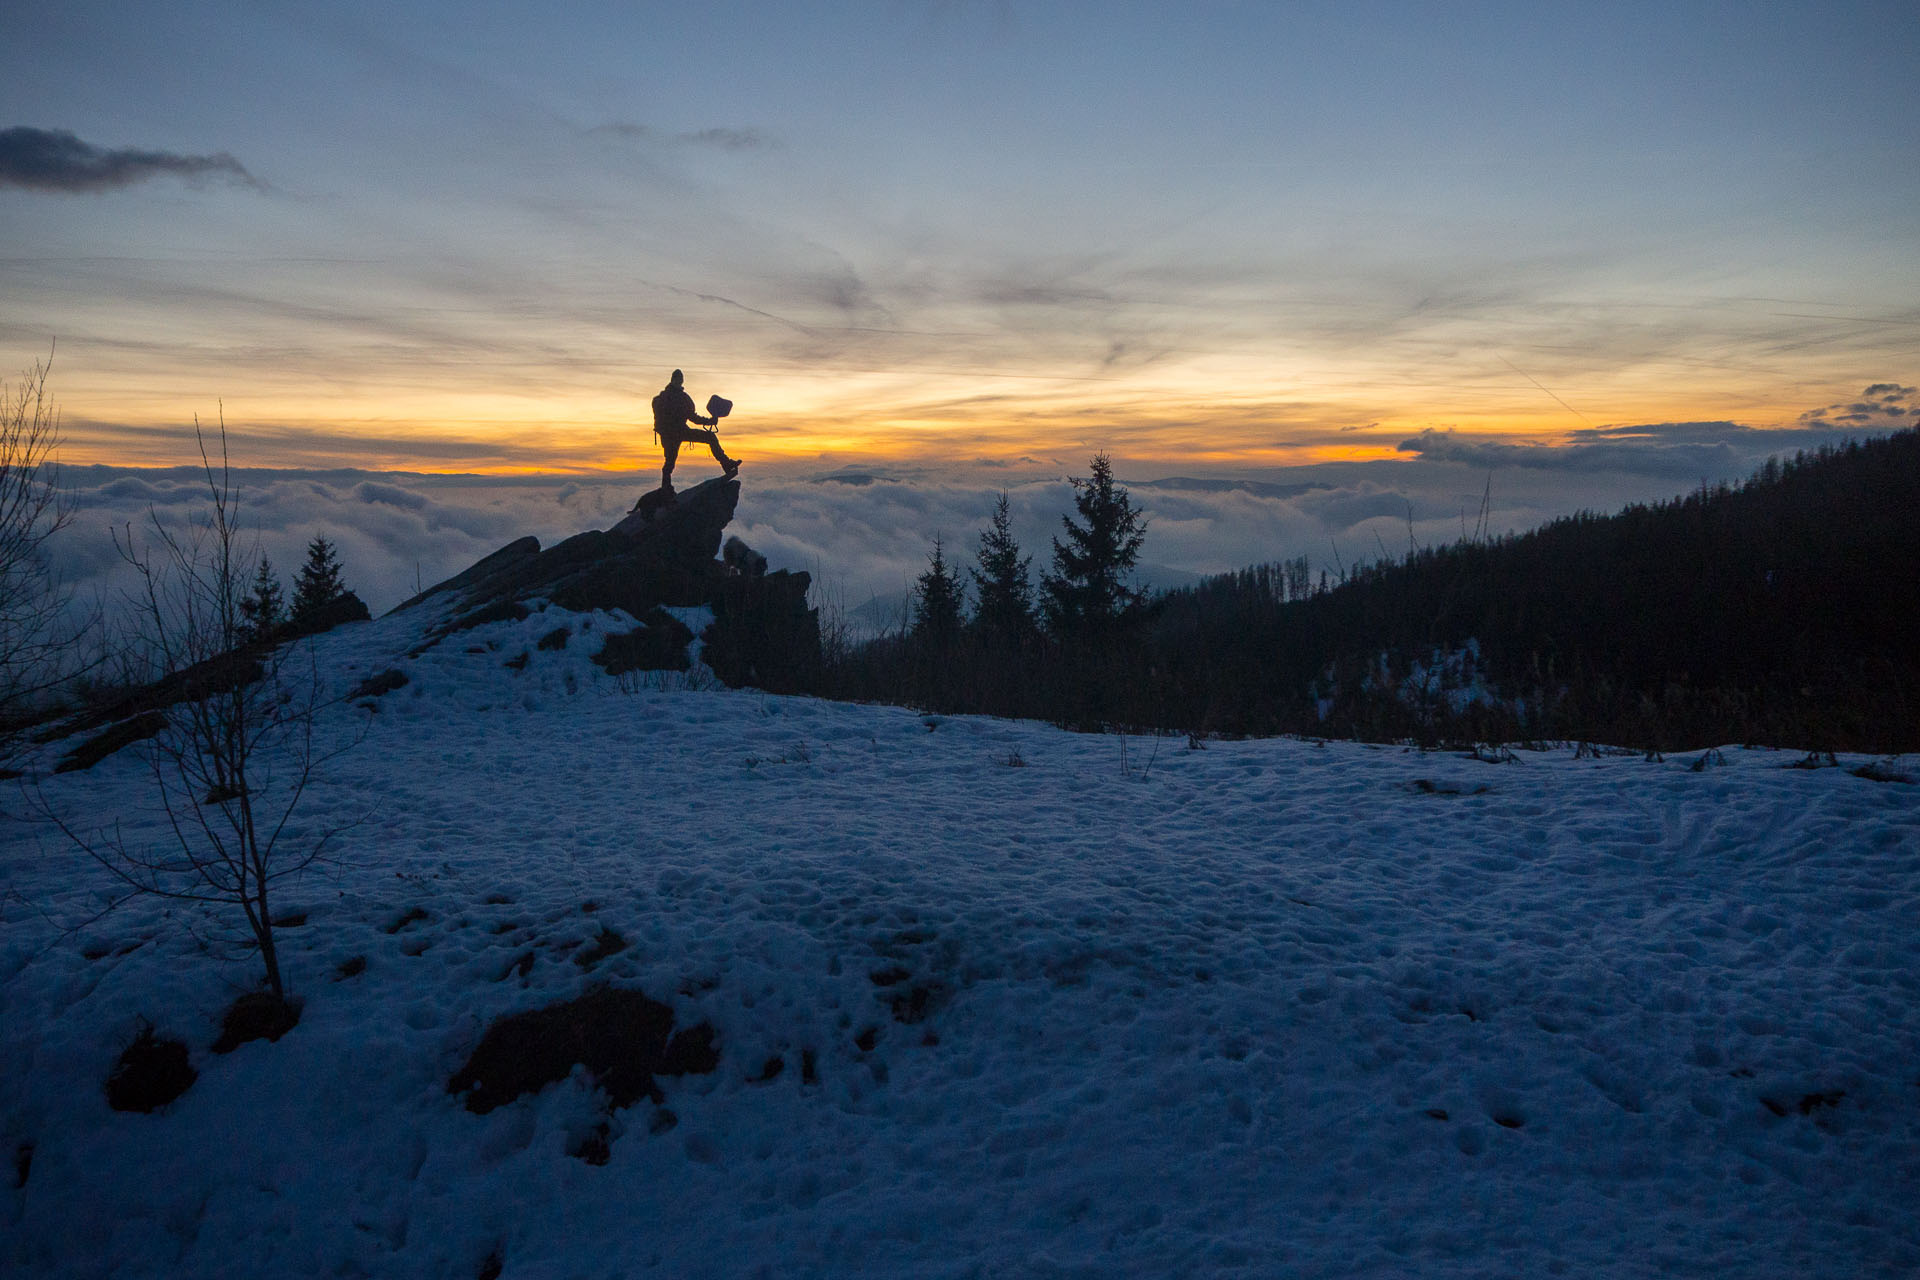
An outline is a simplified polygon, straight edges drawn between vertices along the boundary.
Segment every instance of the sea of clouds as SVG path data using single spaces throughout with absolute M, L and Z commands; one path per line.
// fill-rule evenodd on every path
M 1702 484 L 1742 480 L 1768 457 L 1886 431 L 1913 422 L 1912 388 L 1876 383 L 1869 421 L 1844 419 L 1857 405 L 1810 413 L 1793 429 L 1758 430 L 1729 423 L 1670 423 L 1577 432 L 1548 444 L 1514 444 L 1428 431 L 1401 443 L 1399 459 L 1181 476 L 1116 459 L 1115 473 L 1149 521 L 1138 577 L 1148 588 L 1173 586 L 1256 563 L 1304 556 L 1327 573 L 1473 534 L 1523 531 L 1562 515 L 1672 497 Z M 517 538 L 532 534 L 547 546 L 583 530 L 609 528 L 655 483 L 655 472 L 562 477 L 486 477 L 364 472 L 248 470 L 233 473 L 248 542 L 289 581 L 316 535 L 335 543 L 349 584 L 378 615 Z M 813 574 L 816 600 L 868 631 L 897 625 L 907 595 L 939 537 L 951 562 L 970 565 L 999 494 L 1007 494 L 1014 530 L 1040 576 L 1074 497 L 1068 476 L 1010 469 L 814 468 L 749 464 L 732 530 L 780 568 Z M 131 580 L 115 542 L 149 543 L 153 523 L 187 529 L 208 510 L 208 478 L 198 470 L 71 467 L 60 473 L 77 511 L 50 548 L 57 574 L 82 598 L 113 604 Z M 684 487 L 708 476 L 706 460 L 687 460 L 678 477 Z

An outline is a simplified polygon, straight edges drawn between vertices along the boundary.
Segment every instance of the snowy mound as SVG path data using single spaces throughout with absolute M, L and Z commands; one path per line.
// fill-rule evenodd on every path
M 42 821 L 33 801 L 159 847 L 169 838 L 136 746 L 82 773 L 40 774 L 0 825 L 0 1141 L 15 1160 L 0 1218 L 0 1263 L 10 1275 L 1643 1275 L 1913 1274 L 1920 1260 L 1920 787 L 1734 748 L 1705 763 L 1526 752 L 1512 763 L 1301 741 L 1155 742 L 715 688 L 698 654 L 687 672 L 609 675 L 588 642 L 635 620 L 552 605 L 423 645 L 446 615 L 425 606 L 317 638 L 314 659 L 340 696 L 398 665 L 407 682 L 329 706 L 319 735 L 342 747 L 296 812 L 294 834 L 345 825 L 329 860 L 280 892 L 280 949 L 301 1017 L 281 1038 L 213 1053 L 223 1012 L 257 969 L 219 949 L 234 921 L 149 898 L 93 920 L 114 883 Z M 476 1115 L 449 1086 L 496 1020 L 601 990 L 645 993 L 683 1026 L 711 1026 L 718 1063 L 614 1107 L 587 1070 Z M 145 1022 L 185 1043 L 196 1080 L 151 1115 L 111 1109 L 103 1083 Z

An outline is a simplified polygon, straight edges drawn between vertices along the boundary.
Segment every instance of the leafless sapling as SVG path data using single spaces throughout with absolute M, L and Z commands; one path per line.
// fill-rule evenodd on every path
M 128 600 L 148 660 L 161 676 L 147 688 L 164 715 L 165 727 L 143 745 L 155 791 L 165 818 L 165 833 L 156 846 L 137 845 L 116 829 L 92 834 L 58 813 L 52 815 L 66 835 L 115 876 L 130 896 L 150 895 L 236 909 L 246 920 L 241 943 L 260 952 L 267 988 L 283 1000 L 286 986 L 275 940 L 273 890 L 281 881 L 314 865 L 344 827 L 290 833 L 289 826 L 320 766 L 346 747 L 324 750 L 315 732 L 323 691 L 310 641 L 276 645 L 258 638 L 245 609 L 258 553 L 242 539 L 239 492 L 228 464 L 224 420 L 219 431 L 217 465 L 196 419 L 195 428 L 210 502 L 204 514 L 183 532 L 150 513 L 143 541 L 128 526 L 114 539 L 136 582 Z

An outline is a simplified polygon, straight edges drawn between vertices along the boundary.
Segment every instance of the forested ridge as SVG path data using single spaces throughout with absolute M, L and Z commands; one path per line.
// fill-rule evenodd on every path
M 1580 513 L 1527 532 L 1420 549 L 1313 583 L 1305 560 L 1262 564 L 1130 604 L 1097 634 L 1066 634 L 1037 611 L 1028 629 L 944 620 L 850 650 L 825 673 L 826 692 L 955 710 L 1041 717 L 1079 727 L 1117 726 L 1238 735 L 1288 732 L 1437 743 L 1586 739 L 1667 751 L 1739 741 L 1823 750 L 1899 751 L 1920 748 L 1920 429 L 1769 462 L 1751 478 L 1608 514 Z
M 1284 600 L 1284 566 L 1259 566 L 1159 598 L 1147 641 L 1155 662 L 1172 665 L 1180 703 L 1204 702 L 1225 727 L 1254 732 L 1304 728 L 1309 717 L 1335 732 L 1423 732 L 1476 737 L 1581 737 L 1674 747 L 1740 739 L 1890 751 L 1920 735 L 1920 434 L 1912 430 L 1769 463 L 1745 484 L 1704 487 L 1669 501 L 1564 518 L 1527 533 L 1415 551 L 1398 561 L 1359 568 L 1333 589 Z M 1435 697 L 1470 680 L 1500 701 Z

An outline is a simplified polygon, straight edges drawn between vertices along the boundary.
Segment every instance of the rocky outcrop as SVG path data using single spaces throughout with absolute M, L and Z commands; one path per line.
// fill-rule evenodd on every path
M 810 575 L 781 571 L 758 576 L 736 575 L 721 578 L 711 602 L 716 621 L 705 631 L 702 659 L 721 681 L 733 687 L 749 686 L 777 693 L 802 692 L 812 687 L 821 659 L 817 611 L 806 606 Z
M 353 591 L 343 591 L 305 616 L 291 621 L 276 630 L 271 639 L 274 644 L 309 635 L 319 634 L 348 623 L 369 621 L 371 617 L 369 609 Z
M 136 742 L 157 736 L 167 728 L 167 719 L 163 711 L 147 710 L 135 714 L 112 725 L 104 731 L 88 738 L 62 756 L 55 766 L 56 774 L 88 769 L 106 757 Z
M 609 636 L 595 660 L 612 672 L 646 669 L 687 669 L 690 631 L 662 611 L 666 608 L 708 606 L 716 619 L 701 637 L 703 659 L 723 682 L 791 693 L 807 687 L 820 659 L 817 613 L 806 605 L 809 574 L 765 571 L 765 559 L 735 539 L 726 559 L 719 558 L 723 536 L 740 498 L 740 481 L 716 477 L 663 502 L 657 494 L 607 531 L 585 531 L 544 550 L 532 536 L 519 539 L 399 606 L 397 612 L 435 601 L 447 605 L 445 617 L 429 631 L 429 647 L 452 634 L 494 621 L 524 618 L 544 603 L 576 611 L 621 610 L 642 623 L 634 631 Z
M 690 629 L 662 609 L 654 609 L 640 620 L 641 625 L 633 630 L 608 635 L 593 660 L 612 676 L 634 671 L 687 670 L 692 664 L 687 648 L 695 637 Z

